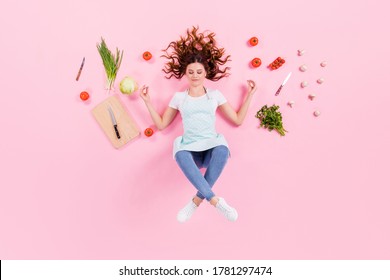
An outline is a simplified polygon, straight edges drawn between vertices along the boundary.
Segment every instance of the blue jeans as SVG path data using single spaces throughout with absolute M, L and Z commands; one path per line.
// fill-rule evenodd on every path
M 197 152 L 183 150 L 176 153 L 175 158 L 179 166 L 185 175 L 198 191 L 196 195 L 202 199 L 206 198 L 209 202 L 215 195 L 211 189 L 220 175 L 227 162 L 229 155 L 229 150 L 226 146 L 220 145 L 205 151 Z M 207 168 L 204 177 L 199 168 Z

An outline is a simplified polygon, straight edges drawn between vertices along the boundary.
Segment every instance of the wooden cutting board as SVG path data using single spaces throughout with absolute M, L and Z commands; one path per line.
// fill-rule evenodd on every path
M 92 113 L 98 123 L 114 147 L 118 149 L 133 139 L 139 136 L 140 132 L 136 124 L 130 116 L 125 109 L 118 96 L 114 95 L 109 97 L 95 107 L 92 111 Z M 111 107 L 117 122 L 117 128 L 120 135 L 120 139 L 118 139 L 107 107 Z

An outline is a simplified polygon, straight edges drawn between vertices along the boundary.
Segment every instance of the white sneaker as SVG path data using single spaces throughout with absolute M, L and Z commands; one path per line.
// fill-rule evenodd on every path
M 224 199 L 223 198 L 219 198 L 219 200 L 216 205 L 216 207 L 228 220 L 233 222 L 237 220 L 238 216 L 236 209 L 228 205 Z
M 181 223 L 183 223 L 189 220 L 197 208 L 198 207 L 193 201 L 193 199 L 191 199 L 191 201 L 183 208 L 178 212 L 177 216 L 177 220 Z

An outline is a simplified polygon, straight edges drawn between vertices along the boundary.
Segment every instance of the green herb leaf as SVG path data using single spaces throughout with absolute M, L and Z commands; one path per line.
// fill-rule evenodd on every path
M 283 128 L 282 115 L 278 110 L 279 110 L 279 106 L 275 105 L 270 106 L 269 108 L 266 104 L 257 112 L 256 116 L 260 121 L 260 127 L 262 127 L 268 129 L 269 131 L 276 130 L 281 136 L 285 136 L 285 132 L 287 132 L 288 131 Z
M 107 78 L 107 88 L 108 90 L 112 89 L 113 86 L 119 69 L 122 61 L 123 55 L 123 51 L 119 51 L 118 47 L 117 49 L 116 47 L 116 54 L 114 55 L 108 48 L 104 39 L 102 37 L 101 39 L 101 43 L 97 44 L 97 48 L 100 55 L 106 72 Z

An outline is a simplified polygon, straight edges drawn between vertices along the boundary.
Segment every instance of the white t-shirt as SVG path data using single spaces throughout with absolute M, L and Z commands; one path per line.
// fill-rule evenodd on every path
M 220 91 L 207 89 L 205 95 L 198 97 L 193 97 L 188 94 L 188 91 L 180 92 L 175 93 L 169 104 L 169 107 L 179 110 L 182 118 L 184 133 L 182 136 L 176 138 L 174 142 L 173 155 L 180 150 L 197 151 L 204 151 L 220 145 L 228 146 L 227 142 L 222 134 L 218 134 L 215 129 L 216 109 L 221 105 L 227 102 L 226 99 Z
M 183 91 L 185 92 L 176 92 L 171 100 L 169 104 L 169 107 L 179 110 L 180 110 L 180 107 L 184 100 L 186 96 L 188 96 L 195 99 L 199 97 L 192 97 L 188 95 L 188 91 Z M 214 90 L 206 89 L 208 96 L 214 98 L 217 102 L 217 106 L 221 105 L 227 102 L 226 98 L 223 95 L 219 90 Z

